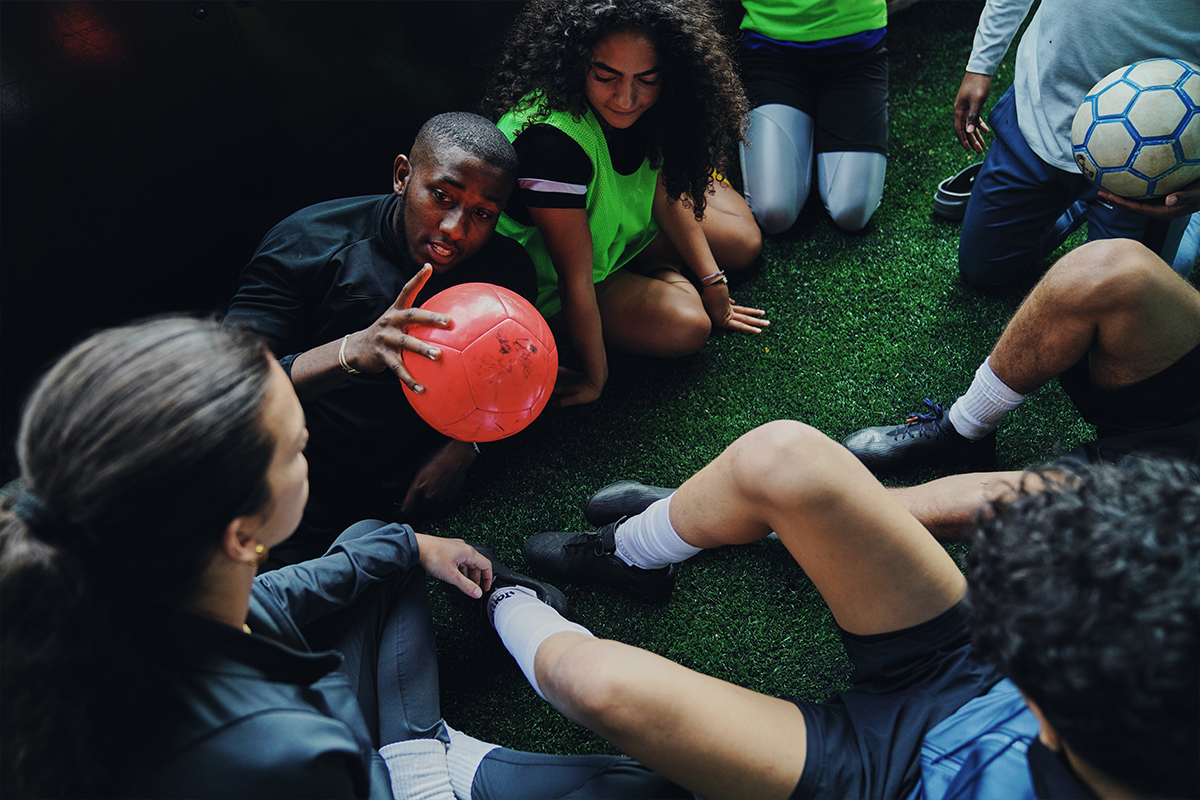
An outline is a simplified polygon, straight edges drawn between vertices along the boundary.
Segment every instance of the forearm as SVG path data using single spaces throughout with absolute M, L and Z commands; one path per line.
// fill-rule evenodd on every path
M 583 371 L 588 380 L 598 387 L 606 382 L 608 375 L 607 360 L 603 337 L 602 324 L 593 283 L 560 286 L 560 294 L 563 305 L 563 314 L 572 343 L 583 364 Z
M 670 202 L 660 181 L 655 196 L 653 210 L 654 217 L 667 239 L 678 252 L 689 269 L 700 279 L 718 272 L 719 268 L 709 246 L 700 222 L 696 220 L 691 209 L 685 207 L 681 200 Z
M 339 356 L 342 351 L 343 340 L 339 339 L 300 354 L 293 361 L 291 375 L 293 386 L 300 400 L 306 402 L 318 398 L 343 382 L 351 373 L 343 367 Z M 354 369 L 347 359 L 347 366 Z
M 409 526 L 364 519 L 342 532 L 324 556 L 265 573 L 255 579 L 255 595 L 273 597 L 275 604 L 284 609 L 299 627 L 324 615 L 350 605 L 368 586 L 390 578 L 397 573 L 410 570 L 419 564 L 419 550 L 414 532 Z

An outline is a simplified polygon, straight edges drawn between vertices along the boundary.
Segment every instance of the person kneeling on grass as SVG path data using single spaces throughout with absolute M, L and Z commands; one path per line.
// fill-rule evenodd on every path
M 1111 797 L 1200 796 L 1200 483 L 1186 465 L 1152 461 L 1082 469 L 1077 475 L 1029 472 L 980 525 L 967 579 L 942 547 L 847 450 L 808 426 L 779 420 L 747 433 L 671 495 L 654 502 L 645 512 L 590 534 L 546 533 L 527 541 L 526 558 L 554 576 L 615 582 L 623 570 L 634 584 L 671 581 L 674 564 L 703 549 L 758 540 L 774 531 L 829 604 L 855 671 L 850 689 L 820 703 L 776 699 L 703 675 L 636 647 L 595 637 L 518 586 L 495 591 L 487 602 L 493 625 L 536 691 L 568 717 L 592 729 L 635 758 L 708 800 L 729 797 Z
M 1075 449 L 1065 459 L 1085 463 L 1120 463 L 1146 455 L 1178 458 L 1200 465 L 1200 292 L 1143 245 L 1129 240 L 1102 240 L 1083 245 L 1060 259 L 1041 279 L 1015 313 L 989 355 L 978 368 L 967 391 L 947 409 L 927 398 L 928 413 L 915 414 L 903 424 L 864 428 L 849 435 L 842 443 L 876 474 L 927 464 L 984 464 L 994 458 L 998 422 L 1035 390 L 1056 377 L 1084 419 L 1097 427 L 1097 439 Z M 949 476 L 923 485 L 893 489 L 903 504 L 940 539 L 954 539 L 969 534 L 974 513 L 988 496 L 1020 475 L 1014 472 L 982 472 Z

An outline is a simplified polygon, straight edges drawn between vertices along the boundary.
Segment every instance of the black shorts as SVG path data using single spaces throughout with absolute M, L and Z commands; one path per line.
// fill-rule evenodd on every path
M 1099 391 L 1092 388 L 1086 357 L 1061 375 L 1060 383 L 1084 419 L 1097 427 L 1098 440 L 1083 445 L 1068 455 L 1067 459 L 1081 462 L 1118 464 L 1127 457 L 1136 456 L 1174 457 L 1200 464 L 1200 345 L 1168 368 L 1142 381 L 1116 390 Z
M 783 53 L 762 49 L 741 48 L 740 54 L 746 91 L 752 107 L 770 104 L 781 104 L 796 108 L 815 119 L 814 149 L 816 153 L 835 152 L 874 152 L 886 154 L 888 141 L 888 61 L 885 37 L 869 51 L 831 55 L 805 50 Z
M 925 733 L 971 700 L 986 693 L 1003 677 L 993 668 L 972 658 L 966 611 L 961 602 L 937 617 L 910 629 L 872 636 L 858 636 L 842 631 L 842 639 L 854 668 L 851 690 L 838 693 L 822 703 L 794 701 L 804 715 L 807 731 L 807 761 L 792 798 L 893 798 L 908 795 L 919 777 L 919 756 Z

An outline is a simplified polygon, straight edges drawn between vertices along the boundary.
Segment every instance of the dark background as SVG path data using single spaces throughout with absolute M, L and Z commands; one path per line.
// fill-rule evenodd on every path
M 391 191 L 392 159 L 409 148 L 420 123 L 438 112 L 476 108 L 486 72 L 521 4 L 510 2 L 240 2 L 0 2 L 0 415 L 1 478 L 16 476 L 12 445 L 21 406 L 35 376 L 74 342 L 95 329 L 164 311 L 219 312 L 235 290 L 239 271 L 269 227 L 301 207 L 332 198 Z
M 488 73 L 521 6 L 520 2 L 473 0 L 386 2 L 174 2 L 158 2 L 0 2 L 0 480 L 16 477 L 12 445 L 22 403 L 37 375 L 70 345 L 96 329 L 166 311 L 221 312 L 236 288 L 238 273 L 270 226 L 303 207 L 327 199 L 390 191 L 394 155 L 407 151 L 420 124 L 437 112 L 476 109 Z M 726 17 L 739 18 L 740 7 L 726 4 Z

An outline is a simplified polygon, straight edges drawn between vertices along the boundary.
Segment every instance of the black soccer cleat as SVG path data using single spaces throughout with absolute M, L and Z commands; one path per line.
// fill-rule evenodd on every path
M 642 512 L 656 501 L 672 494 L 676 490 L 669 488 L 645 485 L 639 482 L 626 480 L 610 484 L 595 492 L 585 506 L 584 515 L 588 524 L 599 527 Z
M 960 435 L 947 418 L 943 407 L 926 398 L 924 402 L 930 413 L 915 413 L 899 426 L 883 426 L 864 428 L 849 435 L 842 443 L 872 471 L 882 472 L 938 462 L 973 463 L 992 460 L 995 453 L 995 432 L 979 440 L 972 440 Z
M 554 579 L 577 583 L 600 583 L 614 586 L 630 597 L 646 603 L 663 603 L 669 598 L 677 578 L 677 565 L 648 570 L 628 565 L 616 556 L 615 530 L 623 519 L 588 533 L 549 532 L 536 535 L 528 539 L 523 546 L 523 553 L 530 564 Z
M 468 541 L 472 547 L 491 562 L 493 571 L 492 585 L 482 597 L 485 609 L 490 596 L 500 589 L 511 586 L 520 586 L 532 589 L 536 592 L 538 599 L 555 609 L 564 617 L 568 616 L 569 606 L 564 593 L 551 584 L 533 578 L 518 572 L 508 567 L 499 560 L 494 551 L 483 545 Z

